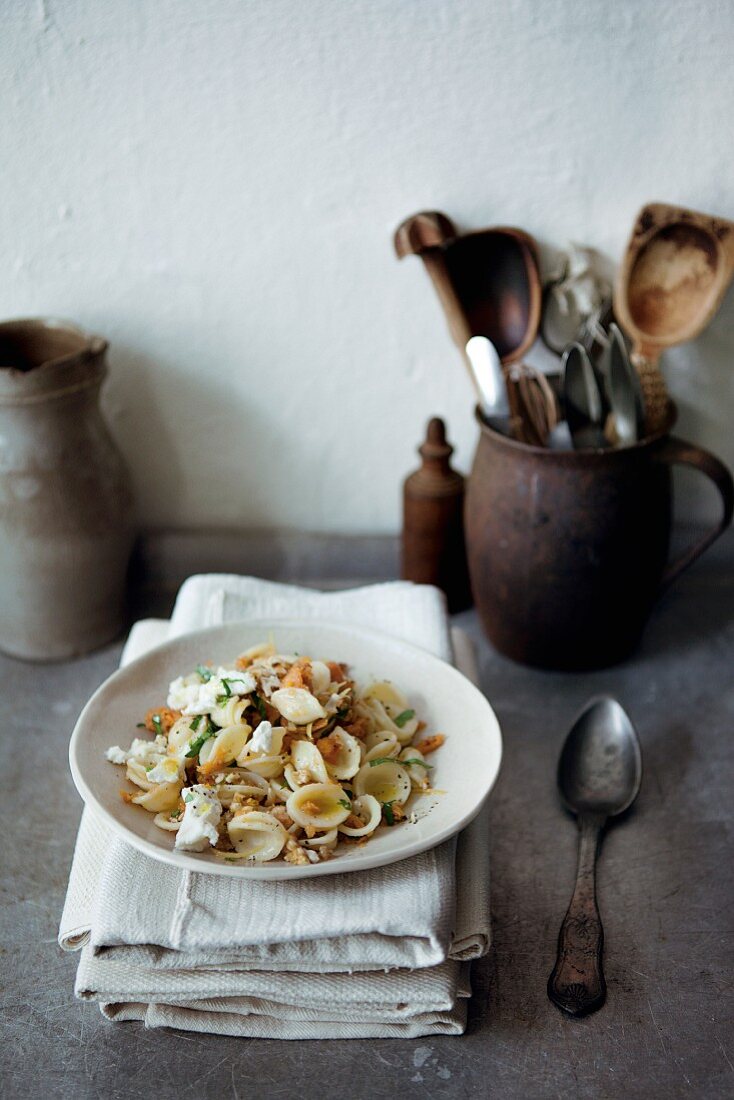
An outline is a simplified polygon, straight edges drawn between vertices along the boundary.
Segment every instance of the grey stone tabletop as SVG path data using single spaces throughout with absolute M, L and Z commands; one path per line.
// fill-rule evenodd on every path
M 475 970 L 467 1035 L 419 1040 L 278 1042 L 145 1030 L 141 1024 L 108 1024 L 94 1005 L 76 1002 L 72 991 L 77 958 L 59 951 L 56 935 L 81 807 L 68 772 L 67 743 L 75 718 L 88 696 L 117 665 L 122 641 L 77 661 L 41 666 L 0 658 L 0 695 L 3 715 L 2 982 L 4 1041 L 1 1048 L 3 1097 L 139 1098 L 234 1097 L 399 1097 L 403 1100 L 449 1097 L 717 1098 L 734 1095 L 734 1049 L 732 840 L 734 752 L 734 557 L 731 540 L 695 567 L 657 609 L 639 651 L 627 663 L 607 671 L 577 675 L 531 671 L 499 658 L 484 639 L 473 611 L 455 619 L 477 641 L 483 686 L 502 724 L 506 756 L 491 802 L 492 952 Z M 606 833 L 599 864 L 599 891 L 606 936 L 607 1004 L 587 1020 L 566 1019 L 547 999 L 545 987 L 575 872 L 576 828 L 557 803 L 554 775 L 559 748 L 574 716 L 588 697 L 601 691 L 617 695 L 633 717 L 643 744 L 645 778 L 633 813 Z M 139 599 L 139 614 L 167 611 L 168 596 L 149 592 Z

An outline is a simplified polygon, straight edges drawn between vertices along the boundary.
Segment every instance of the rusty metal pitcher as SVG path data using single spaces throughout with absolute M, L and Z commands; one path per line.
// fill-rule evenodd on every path
M 0 649 L 16 657 L 35 660 L 61 659 L 91 650 L 112 638 L 122 627 L 125 578 L 133 538 L 131 485 L 127 468 L 103 418 L 99 404 L 100 387 L 106 375 L 106 341 L 68 323 L 44 319 L 23 319 L 0 324 Z
M 632 446 L 611 450 L 557 451 L 523 444 L 493 431 L 478 417 L 482 430 L 466 495 L 465 523 L 472 590 L 486 634 L 500 652 L 519 662 L 544 668 L 576 670 L 605 667 L 623 659 L 636 647 L 656 598 L 730 525 L 734 504 L 734 483 L 728 469 L 708 451 L 668 434 L 676 418 L 672 404 L 664 430 Z M 668 558 L 672 511 L 671 466 L 678 464 L 695 467 L 714 482 L 723 500 L 723 517 L 702 538 L 669 565 Z

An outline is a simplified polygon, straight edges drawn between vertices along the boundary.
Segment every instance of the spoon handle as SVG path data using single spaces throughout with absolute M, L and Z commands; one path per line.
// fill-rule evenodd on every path
M 603 820 L 582 816 L 579 820 L 580 835 L 577 877 L 573 895 L 559 933 L 557 961 L 548 982 L 548 996 L 559 1008 L 573 1016 L 585 1015 L 599 1008 L 604 1003 L 606 988 L 602 967 L 603 929 L 596 900 L 595 868 L 598 845 Z

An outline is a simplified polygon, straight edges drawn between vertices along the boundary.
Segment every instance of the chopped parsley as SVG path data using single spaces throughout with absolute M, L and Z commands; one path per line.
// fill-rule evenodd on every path
M 190 724 L 190 729 L 193 731 L 197 731 L 202 719 L 203 715 L 197 715 L 194 720 Z
M 172 819 L 176 820 L 180 817 L 182 812 L 180 808 L 178 808 L 171 812 L 169 816 Z
M 393 757 L 378 757 L 369 761 L 370 767 L 374 767 L 381 764 L 390 763 L 400 764 L 404 763 Z
M 205 666 L 201 665 L 197 665 L 196 670 L 197 674 L 198 674 L 204 683 L 208 682 L 214 676 L 213 670 Z
M 339 799 L 339 803 L 345 810 L 351 811 L 351 804 L 348 800 L 344 799 Z
M 420 759 L 416 758 L 411 758 L 413 759 L 408 759 L 399 761 L 400 764 L 405 765 L 416 765 L 428 770 L 432 769 L 434 765 L 431 765 Z
M 232 697 L 232 692 L 230 684 L 227 679 L 222 679 L 222 683 L 224 690 L 223 694 L 217 696 L 217 704 L 221 706 L 226 703 L 228 699 Z
M 381 804 L 384 818 L 388 826 L 393 826 L 395 822 L 394 814 L 392 808 L 394 800 Z
M 136 724 L 136 728 L 141 729 L 143 729 L 147 728 L 144 722 L 140 722 Z
M 194 758 L 198 755 L 204 743 L 211 738 L 215 736 L 215 730 L 207 717 L 203 732 L 191 742 L 185 756 L 188 758 Z
M 189 803 L 193 801 L 195 796 L 192 792 L 184 796 L 184 801 L 185 803 Z
M 265 702 L 257 692 L 253 692 L 252 695 L 255 705 L 262 719 L 267 719 L 267 712 Z
M 407 709 L 399 714 L 394 720 L 395 724 L 400 728 L 403 728 L 408 721 L 415 717 L 415 711 L 412 709 Z
M 153 714 L 151 720 L 155 731 L 158 736 L 164 736 L 164 731 L 162 725 L 161 719 L 159 714 Z

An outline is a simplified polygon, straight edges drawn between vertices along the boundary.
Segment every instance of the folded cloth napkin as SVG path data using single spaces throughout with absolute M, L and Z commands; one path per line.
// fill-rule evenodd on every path
M 413 859 L 362 874 L 331 876 L 298 883 L 263 883 L 184 872 L 147 857 L 118 838 L 86 808 L 82 818 L 59 937 L 65 950 L 83 947 L 76 986 L 78 996 L 99 1001 L 106 1016 L 117 1019 L 144 1019 L 146 1024 L 263 1037 L 350 1037 L 457 1033 L 463 1030 L 469 985 L 464 961 L 485 954 L 489 945 L 489 890 L 485 812 L 460 835 L 457 854 L 453 840 Z M 373 626 L 424 646 L 448 660 L 451 656 L 451 639 L 441 595 L 428 587 L 394 583 L 328 594 L 246 578 L 214 575 L 191 578 L 181 589 L 170 624 L 149 620 L 134 627 L 123 655 L 123 664 L 163 640 L 202 626 L 239 619 L 305 617 Z M 457 632 L 454 641 L 459 665 L 470 674 L 473 657 L 467 638 Z

